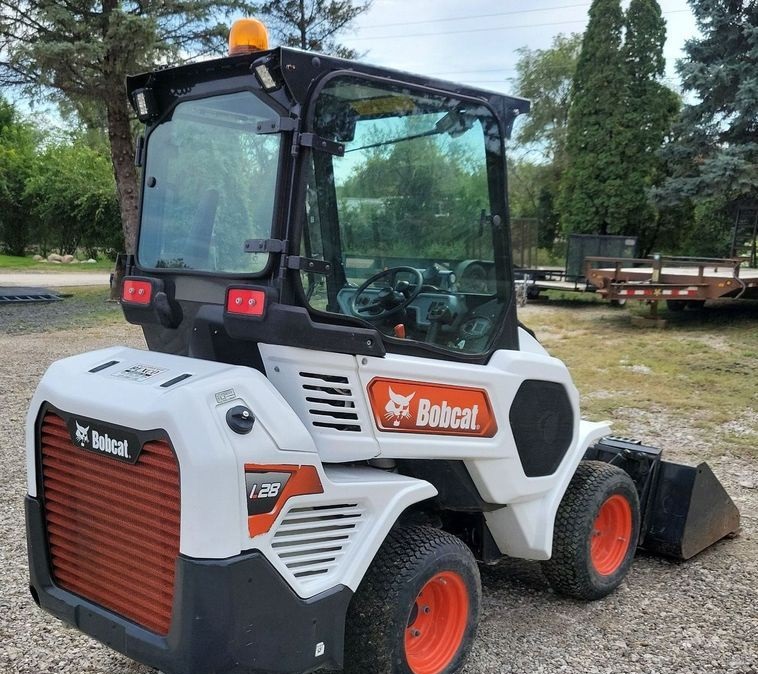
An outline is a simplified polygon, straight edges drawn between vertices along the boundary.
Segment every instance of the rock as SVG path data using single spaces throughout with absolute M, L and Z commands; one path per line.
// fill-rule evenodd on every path
M 80 264 L 80 261 L 76 259 L 74 259 L 69 263 L 72 264 Z
M 59 255 L 54 253 L 50 253 L 47 257 L 48 262 L 61 262 L 63 258 Z
M 49 260 L 50 263 L 57 264 L 62 264 L 62 260 L 58 259 L 59 260 Z
M 69 264 L 70 263 L 74 260 L 74 256 L 69 254 L 62 256 L 62 262 L 65 263 Z
M 43 261 L 44 258 L 40 255 L 39 254 L 35 254 L 33 257 L 33 260 L 38 262 Z
M 91 264 L 95 264 L 98 262 L 94 259 L 91 258 L 85 261 L 87 262 L 84 263 Z

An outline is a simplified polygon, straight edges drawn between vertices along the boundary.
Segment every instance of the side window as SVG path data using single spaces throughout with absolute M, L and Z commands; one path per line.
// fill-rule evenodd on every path
M 275 112 L 250 92 L 240 92 L 179 103 L 170 118 L 157 127 L 147 138 L 146 174 L 138 255 L 143 266 L 237 273 L 259 273 L 266 267 L 268 254 L 249 254 L 244 251 L 244 240 L 251 238 L 268 238 L 272 228 L 281 138 L 276 134 L 257 134 L 256 126 L 259 121 L 273 117 Z
M 316 100 L 314 132 L 344 145 L 344 155 L 314 151 L 308 170 L 301 254 L 331 263 L 328 275 L 300 274 L 305 294 L 312 309 L 359 318 L 389 336 L 467 353 L 485 352 L 499 328 L 511 291 L 507 279 L 504 190 L 502 145 L 498 123 L 488 108 L 479 103 L 345 75 L 330 82 Z

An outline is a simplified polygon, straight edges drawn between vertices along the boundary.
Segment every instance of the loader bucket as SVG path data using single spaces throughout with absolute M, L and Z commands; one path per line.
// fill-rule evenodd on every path
M 693 467 L 660 460 L 657 482 L 649 500 L 646 522 L 640 544 L 645 550 L 683 560 L 690 558 L 724 537 L 737 531 L 739 527 L 740 517 L 735 505 L 716 476 L 705 462 Z

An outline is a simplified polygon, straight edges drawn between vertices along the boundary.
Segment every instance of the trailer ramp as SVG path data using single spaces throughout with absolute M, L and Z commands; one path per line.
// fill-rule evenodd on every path
M 38 302 L 52 302 L 59 301 L 63 299 L 57 292 L 45 288 L 37 287 L 0 287 L 0 305 L 16 304 Z

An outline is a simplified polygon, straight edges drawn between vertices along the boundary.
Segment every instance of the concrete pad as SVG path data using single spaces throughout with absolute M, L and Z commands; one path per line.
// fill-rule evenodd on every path
M 38 272 L 0 272 L 0 286 L 39 286 L 59 288 L 61 287 L 110 285 L 110 272 Z

